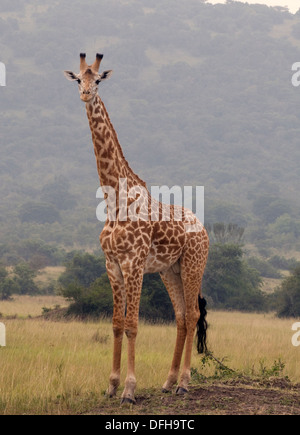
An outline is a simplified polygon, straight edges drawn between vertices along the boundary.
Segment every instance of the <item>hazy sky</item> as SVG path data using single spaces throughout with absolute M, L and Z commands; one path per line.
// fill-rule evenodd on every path
M 285 6 L 289 7 L 290 11 L 293 13 L 297 12 L 300 8 L 300 0 L 239 0 L 245 2 L 252 4 L 256 4 L 259 3 L 268 5 L 269 6 Z M 224 3 L 227 1 L 225 0 L 208 0 L 209 3 L 214 3 L 212 4 L 219 3 Z

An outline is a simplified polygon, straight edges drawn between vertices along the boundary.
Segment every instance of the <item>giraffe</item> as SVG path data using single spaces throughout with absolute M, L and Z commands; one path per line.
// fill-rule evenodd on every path
M 152 198 L 144 181 L 133 172 L 125 158 L 116 133 L 103 103 L 98 93 L 98 84 L 111 76 L 112 70 L 99 73 L 100 64 L 104 55 L 98 53 L 92 66 L 86 63 L 86 53 L 80 53 L 80 72 L 76 74 L 70 71 L 63 71 L 68 80 L 78 82 L 80 98 L 85 103 L 88 120 L 91 131 L 100 183 L 105 192 L 105 186 L 110 186 L 116 193 L 113 207 L 106 190 L 104 197 L 108 207 L 113 208 L 115 219 L 110 219 L 108 215 L 100 236 L 100 241 L 106 260 L 106 267 L 113 294 L 113 362 L 107 393 L 109 397 L 114 397 L 120 384 L 121 354 L 124 331 L 128 341 L 127 370 L 124 390 L 121 397 L 121 403 L 135 403 L 136 378 L 135 373 L 135 346 L 138 329 L 139 307 L 144 273 L 159 273 L 167 289 L 174 308 L 177 328 L 176 343 L 171 366 L 165 383 L 162 388 L 162 392 L 170 392 L 177 382 L 176 394 L 183 395 L 187 393 L 190 379 L 190 368 L 193 343 L 196 327 L 198 338 L 198 352 L 202 353 L 206 348 L 206 302 L 202 295 L 201 284 L 209 249 L 209 239 L 204 227 L 192 212 L 180 206 L 166 205 Z M 121 201 L 121 189 L 125 195 L 125 208 Z M 185 346 L 183 365 L 179 379 L 180 367 Z

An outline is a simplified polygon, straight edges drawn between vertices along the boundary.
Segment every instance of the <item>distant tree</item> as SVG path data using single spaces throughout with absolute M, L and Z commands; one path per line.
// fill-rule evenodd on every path
M 229 224 L 233 223 L 239 225 L 237 226 L 243 227 L 247 224 L 247 220 L 244 213 L 240 208 L 235 205 L 224 202 L 218 202 L 214 205 L 209 207 L 209 205 L 205 210 L 205 220 L 208 222 L 221 222 L 225 224 Z M 218 174 L 214 175 L 217 179 Z M 221 185 L 221 180 L 220 183 Z
M 275 235 L 278 234 L 282 234 L 286 235 L 289 234 L 293 236 L 294 238 L 298 238 L 300 235 L 300 220 L 298 219 L 293 219 L 289 214 L 285 213 L 279 217 L 275 220 L 276 221 L 268 226 L 267 234 L 271 234 Z
M 245 230 L 245 228 L 239 226 L 239 225 L 231 223 L 227 224 L 223 223 L 214 223 L 213 225 L 207 224 L 206 228 L 209 234 L 211 241 L 215 242 L 219 244 L 231 243 L 236 244 L 240 244 L 243 242 L 243 238 Z
M 274 255 L 269 259 L 269 263 L 274 267 L 278 269 L 289 270 L 296 268 L 296 266 L 300 265 L 300 261 L 299 263 L 295 258 L 286 259 L 285 257 L 281 257 L 278 255 Z
M 210 249 L 208 263 L 205 271 L 203 283 L 203 291 L 212 301 L 214 308 L 235 309 L 245 311 L 261 311 L 265 309 L 265 303 L 264 296 L 260 289 L 262 281 L 257 270 L 250 268 L 244 260 L 242 248 L 238 245 L 232 244 L 213 244 Z
M 19 213 L 19 217 L 22 222 L 34 222 L 43 224 L 46 223 L 53 223 L 60 220 L 60 215 L 58 211 L 52 204 L 44 203 L 39 203 L 30 201 L 23 204 L 20 208 Z
M 62 295 L 67 299 L 72 302 L 68 309 L 68 314 L 78 316 L 82 318 L 87 317 L 112 316 L 113 310 L 113 299 L 110 285 L 107 274 L 103 274 L 100 278 L 98 278 L 87 287 L 86 287 L 74 282 L 69 284 L 61 290 Z
M 68 263 L 66 271 L 60 276 L 59 281 L 61 287 L 60 292 L 66 299 L 72 302 L 68 312 L 82 317 L 87 316 L 112 315 L 113 311 L 113 298 L 110 283 L 106 273 L 105 265 L 105 261 L 103 257 L 97 257 L 90 254 L 76 254 L 72 260 Z M 144 278 L 141 298 L 140 311 L 141 317 L 150 320 L 158 320 L 169 321 L 174 319 L 174 311 L 168 294 L 159 274 L 146 274 Z
M 36 271 L 32 270 L 28 264 L 26 263 L 20 263 L 14 267 L 14 281 L 17 286 L 18 290 L 18 293 L 23 294 L 34 294 L 38 293 L 39 290 L 37 285 L 35 284 L 34 279 L 37 275 Z
M 26 239 L 19 242 L 16 246 L 16 250 L 19 256 L 23 258 L 26 262 L 31 264 L 33 269 L 39 269 L 40 267 L 52 265 L 53 266 L 61 264 L 65 256 L 65 251 L 55 246 L 47 244 L 39 239 Z
M 158 320 L 167 322 L 173 320 L 174 320 L 174 310 L 170 299 L 167 291 L 159 275 L 160 274 L 148 274 L 144 276 L 140 308 L 140 315 L 144 318 L 150 320 Z
M 277 278 L 277 279 L 282 277 L 280 273 L 270 262 L 261 258 L 257 257 L 248 257 L 247 260 L 248 265 L 257 270 L 260 272 L 261 276 L 269 278 Z
M 75 284 L 82 287 L 87 288 L 99 277 L 106 272 L 105 261 L 105 257 L 98 257 L 94 255 L 87 253 L 75 253 L 74 257 L 66 264 L 66 269 L 64 273 L 59 277 L 59 283 L 64 289 L 70 284 Z
M 284 279 L 281 285 L 276 293 L 276 298 L 278 309 L 277 313 L 278 317 L 292 317 L 296 318 L 300 316 L 300 265 L 297 265 L 293 271 L 290 276 Z
M 19 288 L 17 283 L 11 278 L 10 278 L 8 273 L 4 266 L 0 266 L 0 300 L 9 300 L 14 293 L 19 293 Z
M 278 199 L 278 197 L 270 195 L 264 195 L 256 198 L 253 202 L 253 211 L 264 223 L 269 224 L 273 222 L 283 214 L 288 214 L 291 212 L 291 208 L 287 201 L 282 199 Z
M 37 271 L 41 269 L 44 269 L 48 264 L 47 257 L 44 255 L 38 255 L 36 254 L 31 257 L 29 264 L 31 268 L 32 269 Z
M 8 252 L 9 252 L 10 249 L 8 245 L 6 244 L 2 244 L 1 242 L 0 247 L 0 258 L 3 257 L 4 254 Z

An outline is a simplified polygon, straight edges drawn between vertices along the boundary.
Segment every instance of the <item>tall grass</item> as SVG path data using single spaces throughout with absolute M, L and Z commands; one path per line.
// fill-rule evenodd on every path
M 103 394 L 107 386 L 111 367 L 112 351 L 112 330 L 110 321 L 104 320 L 98 323 L 64 322 L 52 322 L 39 319 L 11 319 L 6 321 L 7 337 L 7 348 L 0 348 L 0 414 L 44 414 L 77 413 L 86 411 L 104 399 Z M 281 359 L 285 364 L 285 373 L 291 380 L 300 382 L 299 349 L 291 346 L 292 320 L 279 320 L 271 315 L 218 312 L 209 312 L 209 348 L 218 359 L 227 358 L 226 363 L 230 368 L 250 374 L 259 372 L 262 366 L 271 367 L 275 360 Z M 171 361 L 176 335 L 175 325 L 151 325 L 141 322 L 137 341 L 136 372 L 138 383 L 137 394 L 144 388 L 161 388 L 167 375 Z M 210 368 L 201 366 L 201 358 L 194 352 L 192 362 L 193 366 L 208 376 Z M 126 375 L 126 336 L 124 340 L 121 389 Z
M 226 357 L 226 364 L 231 368 L 247 374 L 259 374 L 262 366 L 271 367 L 275 361 L 281 360 L 285 365 L 284 375 L 288 376 L 293 382 L 300 382 L 300 366 L 298 363 L 300 355 L 300 347 L 297 348 L 292 345 L 292 326 L 296 319 L 279 319 L 273 314 L 260 314 L 233 312 L 209 312 L 209 348 L 214 354 L 220 358 Z
M 100 396 L 104 389 L 109 375 L 110 357 L 110 342 L 107 338 L 110 328 L 109 323 L 102 323 L 100 333 L 96 334 L 99 325 L 84 324 L 77 322 L 64 323 L 17 319 L 6 321 L 7 339 L 7 348 L 0 348 L 0 413 L 9 414 L 32 413 L 36 414 L 45 413 L 56 413 L 67 412 L 72 409 L 72 413 L 82 411 L 82 404 L 87 403 Z M 105 337 L 102 342 L 94 337 Z
M 107 387 L 111 367 L 112 335 L 111 323 L 107 321 L 96 323 L 64 322 L 50 322 L 39 320 L 11 319 L 6 322 L 7 336 L 7 348 L 0 348 L 0 414 L 32 414 L 81 412 L 100 401 Z M 175 328 L 171 326 L 151 326 L 141 324 L 136 361 L 137 365 L 137 376 L 140 388 L 147 388 L 162 385 L 170 364 Z M 126 338 L 124 344 L 122 378 L 123 384 L 126 374 Z

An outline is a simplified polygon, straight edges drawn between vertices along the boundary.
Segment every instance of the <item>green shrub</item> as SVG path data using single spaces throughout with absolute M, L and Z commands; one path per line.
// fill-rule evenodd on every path
M 298 318 L 300 315 L 300 265 L 298 265 L 293 271 L 290 276 L 284 279 L 276 294 L 276 299 L 278 308 L 277 315 L 280 317 L 291 317 Z
M 243 258 L 243 252 L 241 246 L 234 244 L 215 244 L 211 246 L 207 265 L 204 276 L 203 285 L 204 294 L 209 297 L 214 307 L 225 309 L 233 309 L 245 311 L 263 311 L 266 307 L 264 295 L 260 289 L 262 282 L 258 271 L 250 267 Z

